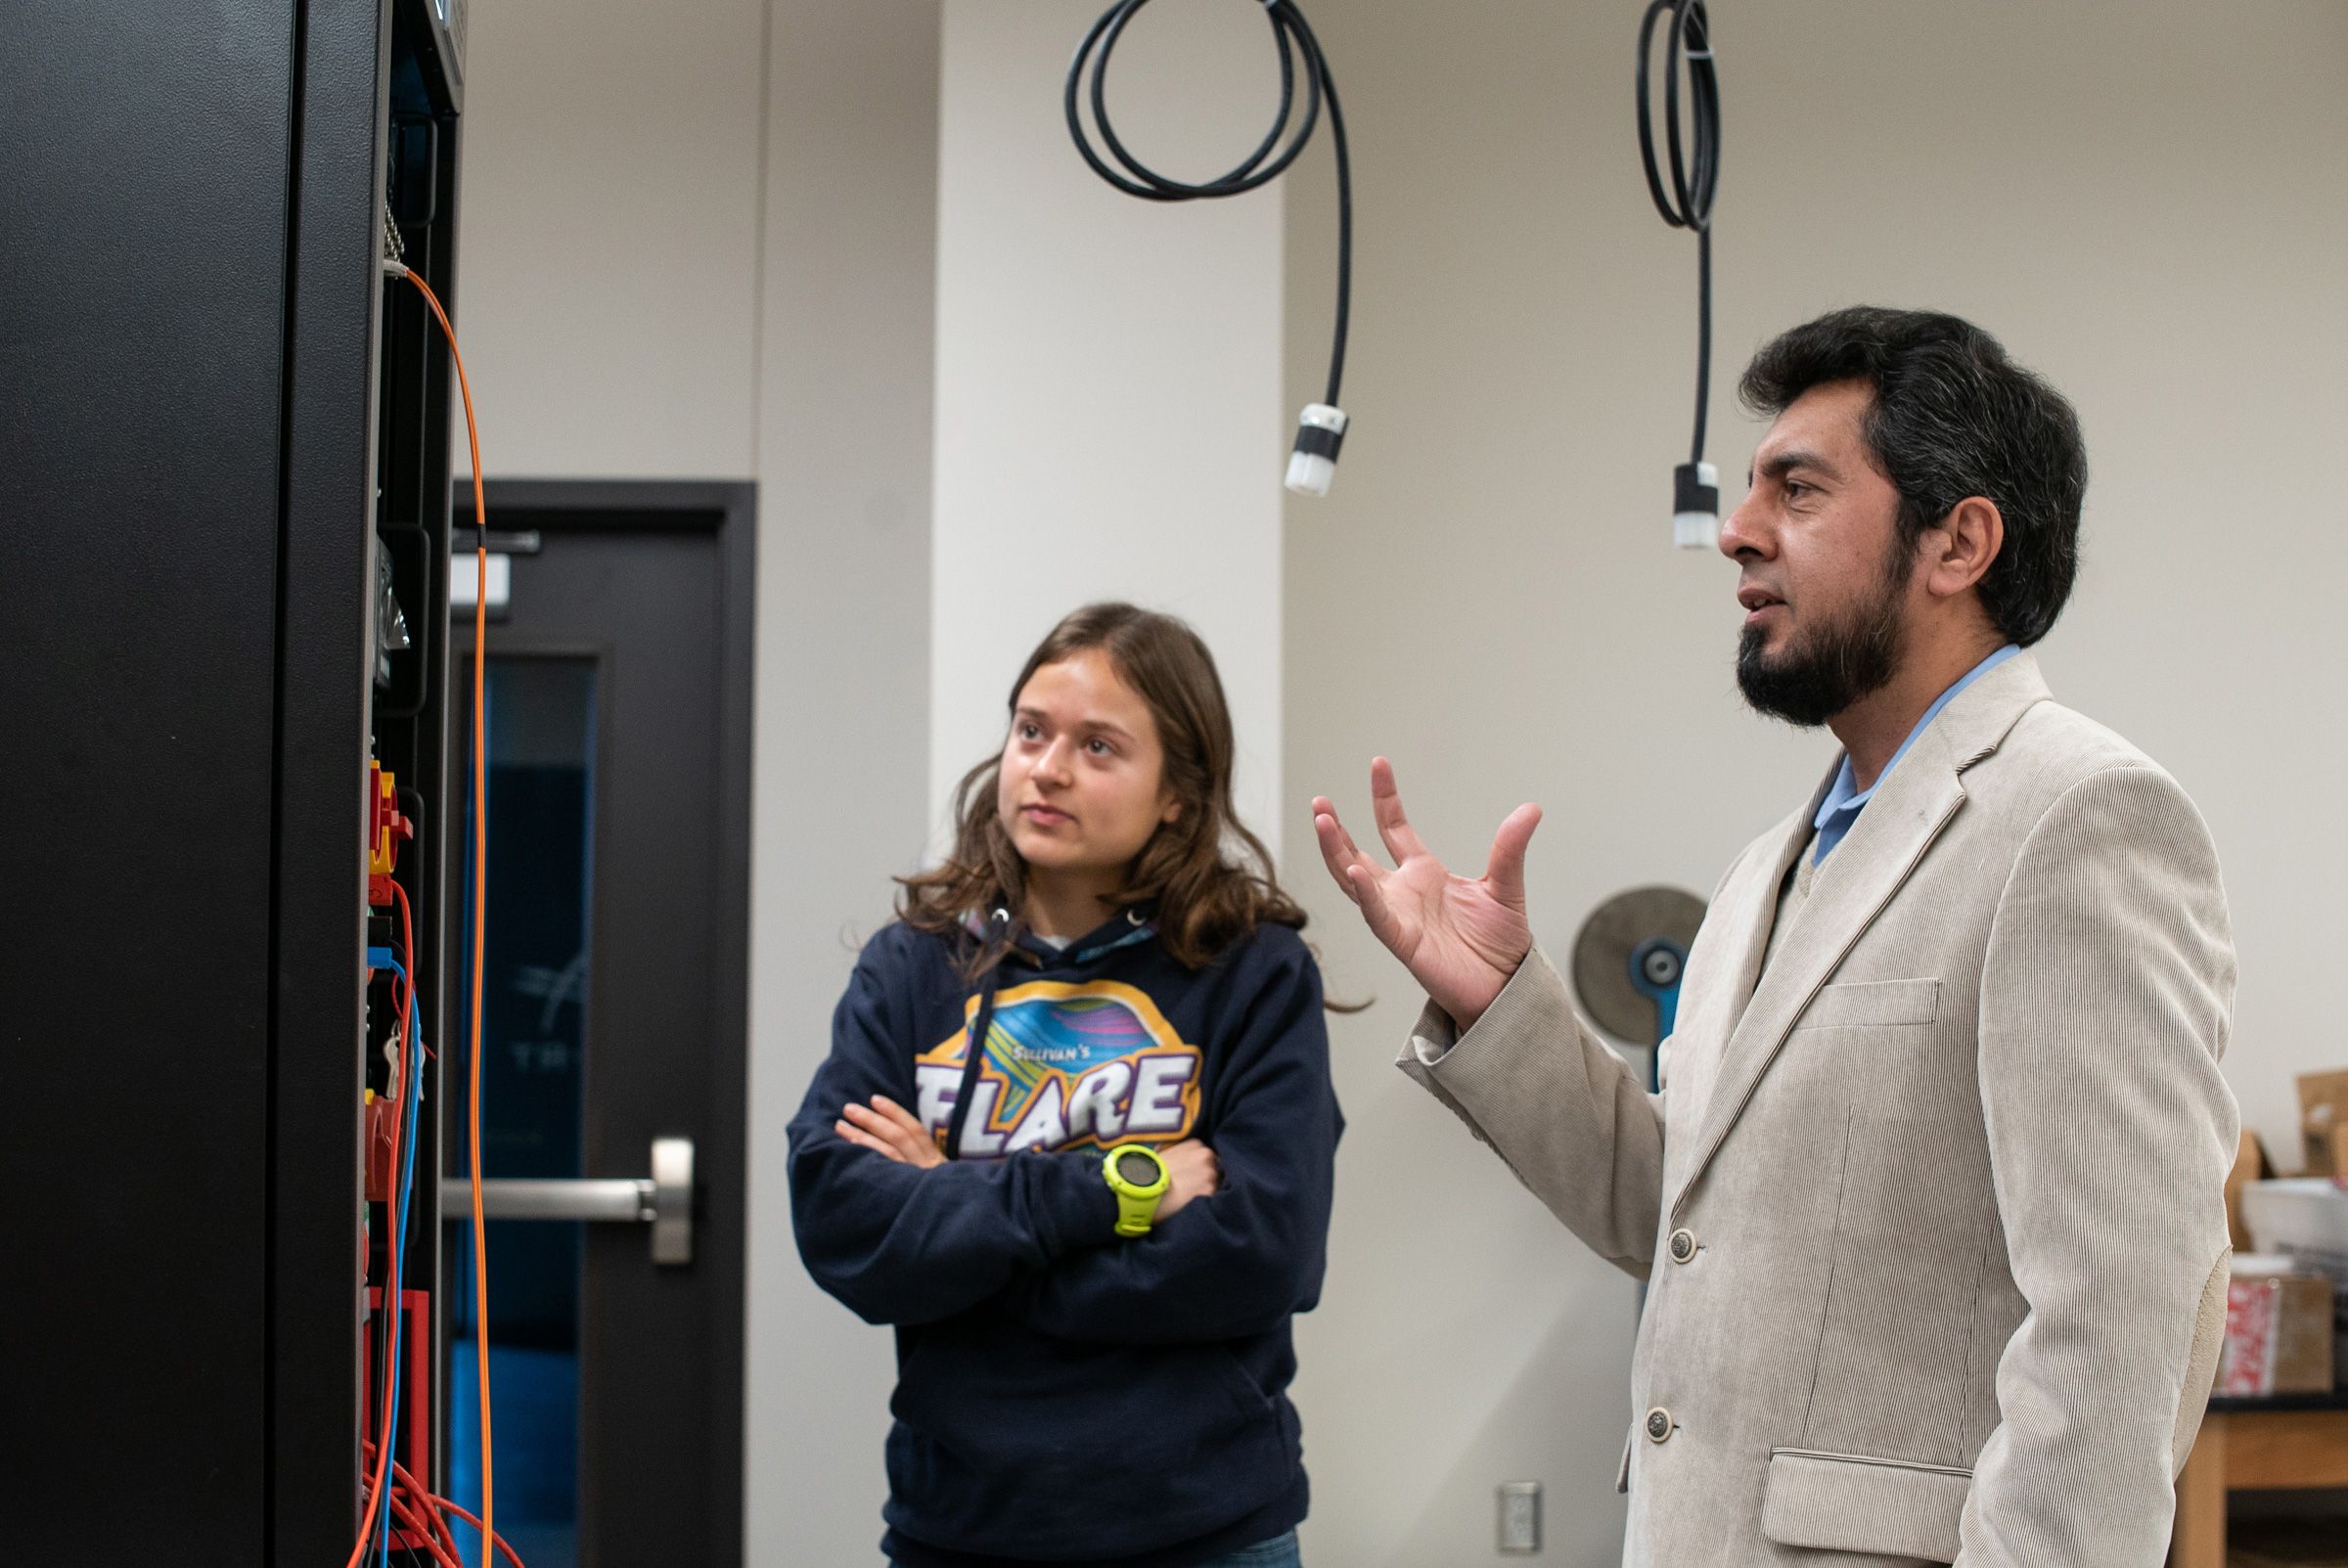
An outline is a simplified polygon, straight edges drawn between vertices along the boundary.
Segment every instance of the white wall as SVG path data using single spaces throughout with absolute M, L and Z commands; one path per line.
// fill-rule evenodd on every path
M 1289 507 L 1287 606 L 1289 874 L 1315 909 L 1333 991 L 1380 995 L 1372 1012 L 1334 1025 L 1348 1115 L 1328 1306 L 1303 1327 L 1300 1393 L 1319 1501 L 1307 1552 L 1362 1567 L 1486 1560 L 1497 1480 L 1548 1482 L 1552 1562 L 1611 1562 L 1620 1525 L 1610 1482 L 1623 1420 L 1630 1287 L 1586 1257 L 1443 1110 L 1387 1066 L 1417 1000 L 1309 859 L 1301 801 L 1328 790 L 1363 814 L 1366 758 L 1390 753 L 1421 829 L 1454 863 L 1479 867 L 1494 824 L 1521 798 L 1550 809 L 1530 864 L 1535 927 L 1561 954 L 1590 907 L 1615 889 L 1658 879 L 1704 892 L 1732 853 L 1816 782 L 1832 742 L 1764 725 L 1741 710 L 1732 679 L 1734 567 L 1668 548 L 1669 468 L 1685 456 L 1693 352 L 1693 242 L 1653 215 L 1636 162 L 1629 66 L 1636 9 L 1320 0 L 1311 8 L 1353 115 L 1361 210 L 1349 447 L 1332 500 Z M 2252 1124 L 2291 1157 L 2293 1071 L 2348 1060 L 2348 971 L 2322 951 L 2348 920 L 2348 842 L 2326 796 L 2348 747 L 2327 716 L 2348 635 L 2320 560 L 2348 515 L 2328 460 L 2348 420 L 2347 208 L 2307 195 L 2348 153 L 2348 11 L 2289 4 L 1892 7 L 1853 0 L 1744 0 L 1715 9 L 1727 139 L 1718 223 L 1718 358 L 1711 456 L 1738 476 L 1761 428 L 1734 409 L 1734 374 L 1765 336 L 1832 305 L 1862 300 L 1949 308 L 1984 323 L 2079 403 L 2095 468 L 2079 594 L 2042 655 L 2058 695 L 2137 739 L 2195 793 L 2224 853 L 2243 969 L 2231 1076 Z M 1319 380 L 1332 211 L 1325 162 L 1311 159 L 1289 198 L 1288 389 L 1294 402 Z
M 930 805 L 936 823 L 960 775 L 1003 742 L 1007 690 L 1032 647 L 1062 613 L 1091 599 L 1125 598 L 1189 618 L 1214 650 L 1235 714 L 1242 814 L 1271 829 L 1281 795 L 1281 477 L 1295 414 L 1280 394 L 1282 209 L 1276 190 L 1224 201 L 1166 205 L 1124 196 L 1095 177 L 1070 144 L 1060 103 L 1068 55 L 1102 9 L 1096 0 L 945 0 L 940 122 Z M 1251 151 L 1277 95 L 1277 67 L 1260 13 L 1245 6 L 1174 6 L 1150 9 L 1129 29 L 1110 79 L 1112 115 L 1135 154 L 1175 178 L 1210 178 Z
M 470 9 L 456 300 L 482 432 L 484 470 L 499 476 L 739 478 L 754 471 L 764 0 L 699 0 L 689 7 L 502 0 Z M 457 426 L 457 468 L 466 468 L 461 410 Z
M 745 1558 L 749 1564 L 843 1564 L 876 1561 L 892 1344 L 815 1287 L 799 1265 L 789 1218 L 785 1128 L 830 1044 L 829 1019 L 852 963 L 854 942 L 886 920 L 893 874 L 918 864 L 924 837 L 929 645 L 929 440 L 936 162 L 937 7 L 932 3 L 850 6 L 828 0 L 772 0 L 759 426 L 761 541 L 753 962 Z

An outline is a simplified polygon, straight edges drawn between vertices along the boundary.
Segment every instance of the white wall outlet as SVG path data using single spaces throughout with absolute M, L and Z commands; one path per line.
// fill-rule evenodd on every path
M 1541 1550 L 1541 1483 L 1534 1481 L 1502 1482 L 1497 1489 L 1497 1548 L 1500 1553 L 1510 1555 L 1535 1555 Z

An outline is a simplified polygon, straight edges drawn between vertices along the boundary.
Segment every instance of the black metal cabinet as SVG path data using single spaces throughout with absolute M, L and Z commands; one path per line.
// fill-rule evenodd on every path
M 359 1505 L 357 1433 L 363 1370 L 360 1102 L 370 1066 L 365 834 L 370 752 L 399 773 L 421 824 L 400 870 L 423 921 L 415 951 L 439 953 L 448 512 L 447 362 L 403 284 L 390 295 L 379 263 L 387 209 L 420 269 L 445 292 L 453 252 L 460 48 L 430 0 L 122 9 L 33 0 L 7 8 L 11 81 L 0 101 L 0 1168 L 9 1191 L 0 1248 L 0 1490 L 11 1560 L 308 1565 L 347 1556 Z M 377 551 L 387 550 L 410 636 L 397 701 L 376 680 Z M 423 973 L 428 1039 L 439 1033 L 438 975 Z

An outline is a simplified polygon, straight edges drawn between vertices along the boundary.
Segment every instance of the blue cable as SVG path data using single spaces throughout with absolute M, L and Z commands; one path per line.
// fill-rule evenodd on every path
M 410 1031 L 411 1074 L 414 1086 L 408 1110 L 403 1180 L 402 1212 L 403 1239 L 415 1197 L 417 1153 L 420 1142 L 421 1106 L 424 1090 L 425 1050 L 423 1046 L 420 1015 L 411 1009 Z M 429 1486 L 429 1477 L 415 1477 L 419 1486 Z
M 406 971 L 390 947 L 370 945 L 366 950 L 366 963 L 371 969 L 391 971 L 404 986 Z M 395 1430 L 397 1409 L 396 1392 L 396 1365 L 385 1366 L 384 1377 L 384 1395 Z M 387 1248 L 395 1248 L 404 1232 L 404 1192 L 399 1195 L 403 1201 L 397 1229 L 387 1240 Z M 397 1303 L 387 1303 L 384 1342 L 385 1358 L 390 1361 L 389 1314 L 397 1311 Z M 381 1500 L 384 1516 L 384 1532 L 387 1533 L 389 1487 L 384 1485 Z M 385 1284 L 388 1293 L 389 1276 L 386 1270 Z M 390 1472 L 386 1464 L 384 1472 L 387 1479 Z M 387 1449 L 392 1434 L 386 1433 Z
M 403 1120 L 403 1162 L 398 1186 L 395 1228 L 388 1239 L 388 1250 L 394 1254 L 403 1245 L 407 1232 L 413 1189 L 417 1123 L 422 1097 L 421 1019 L 412 1009 L 407 1033 L 408 1088 L 401 1113 Z M 394 1357 L 384 1375 L 386 1413 L 384 1484 L 380 1501 L 379 1562 L 387 1568 L 390 1527 L 390 1464 L 396 1457 L 401 1396 L 401 1361 Z M 403 1303 L 390 1299 L 388 1271 L 385 1279 L 387 1317 L 384 1343 L 387 1353 L 390 1347 L 390 1325 L 403 1310 Z M 403 983 L 406 975 L 394 960 L 385 965 L 400 973 Z

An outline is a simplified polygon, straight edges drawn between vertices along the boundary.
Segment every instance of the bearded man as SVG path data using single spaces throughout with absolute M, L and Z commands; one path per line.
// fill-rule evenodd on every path
M 1587 1246 L 1648 1283 L 1633 1365 L 1625 1562 L 1645 1568 L 2156 1567 L 2222 1338 L 2229 1251 L 2223 1193 L 2239 1116 L 2218 1067 L 2230 1027 L 2235 968 L 2217 857 L 2203 822 L 2180 785 L 2125 739 L 2054 701 L 2029 650 L 2053 625 L 2072 587 L 2087 462 L 2072 407 L 1978 328 L 1948 315 L 1855 307 L 1795 328 L 1761 349 L 1741 380 L 1746 404 L 1774 418 L 1719 547 L 1740 565 L 1738 684 L 1761 712 L 1833 732 L 1842 752 L 1809 800 L 1746 848 L 1722 874 L 1686 970 L 1654 1095 L 1578 1018 L 1527 922 L 1522 867 L 1539 809 L 1523 806 L 1500 826 L 1484 877 L 1451 875 L 1412 831 L 1384 760 L 1372 765 L 1372 808 L 1391 870 L 1359 851 L 1326 797 L 1315 801 L 1317 834 L 1330 871 L 1430 999 L 1398 1065 L 1446 1103 Z

